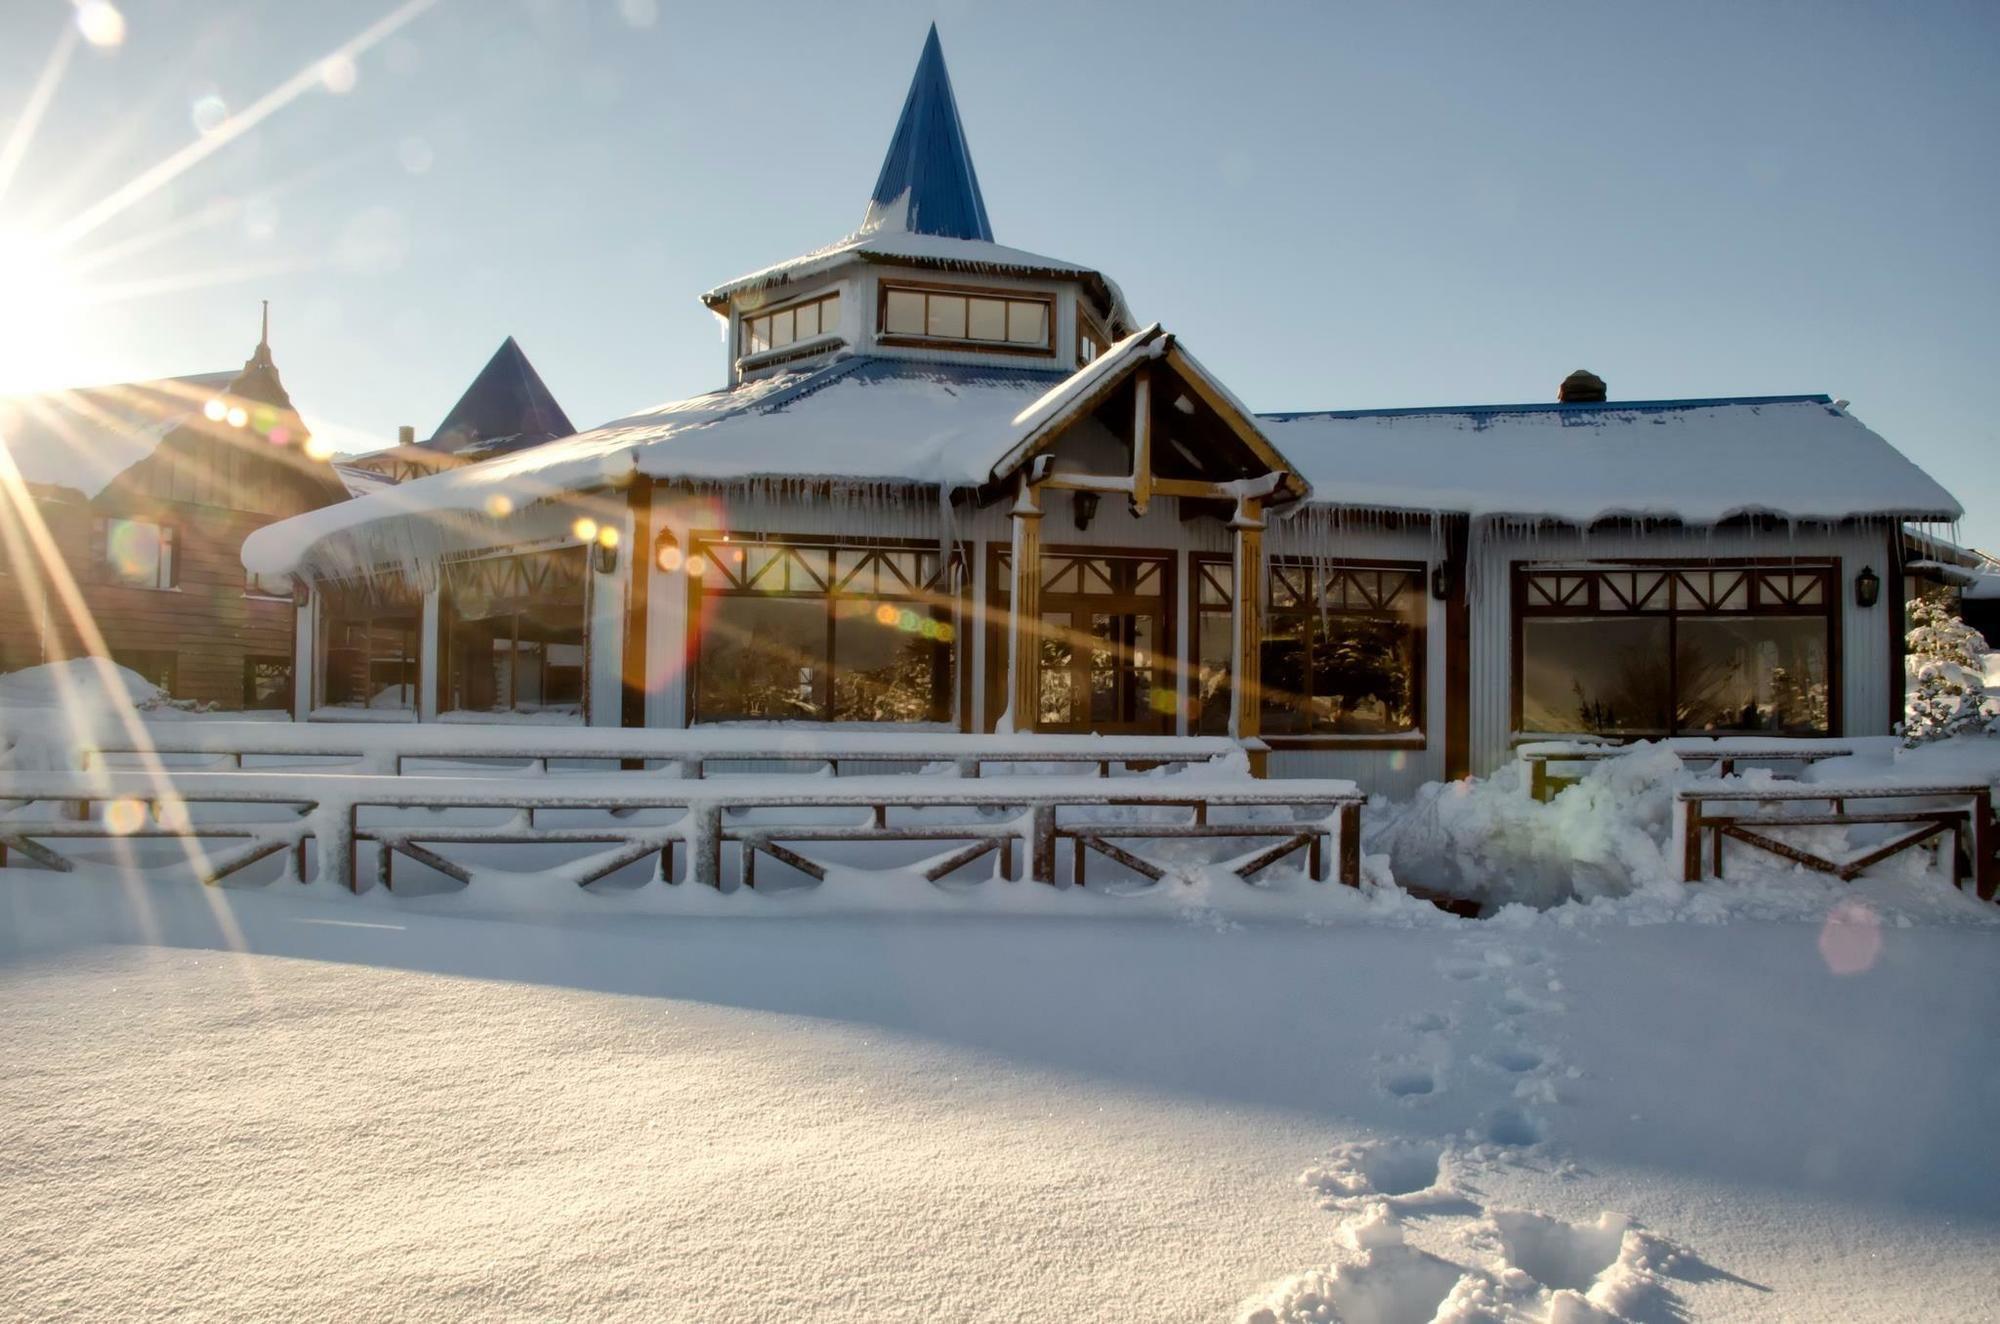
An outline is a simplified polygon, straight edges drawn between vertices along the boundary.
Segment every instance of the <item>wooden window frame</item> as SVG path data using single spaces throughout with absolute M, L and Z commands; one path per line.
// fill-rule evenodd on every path
M 433 665 L 436 673 L 435 694 L 438 713 L 509 714 L 522 712 L 518 700 L 519 678 L 510 666 L 509 689 L 504 702 L 488 709 L 467 709 L 453 705 L 455 666 L 450 640 L 458 621 L 449 589 L 451 569 L 569 553 L 581 558 L 580 582 L 582 590 L 582 672 L 578 701 L 578 721 L 587 724 L 590 718 L 593 594 L 596 580 L 590 546 L 563 540 L 543 545 L 524 547 L 494 554 L 460 558 L 446 563 L 440 579 L 437 640 Z M 549 586 L 546 578 L 539 582 L 523 574 L 524 598 Z M 511 612 L 513 649 L 518 656 L 520 611 Z
M 245 711 L 289 711 L 292 707 L 295 679 L 295 661 L 289 654 L 246 654 L 243 658 L 243 707 Z M 280 702 L 261 707 L 255 705 L 257 671 L 261 667 L 282 667 L 286 683 L 279 694 Z
M 1180 659 L 1181 617 L 1180 552 L 1172 548 L 1059 543 L 1041 545 L 1043 557 L 1149 560 L 1161 562 L 1163 579 L 1160 597 L 1161 629 L 1153 651 L 1156 658 L 1163 659 L 1153 670 L 1169 674 L 1177 701 L 1175 712 L 1159 713 L 1161 730 L 1142 734 L 1176 734 L 1185 704 L 1182 694 Z M 994 540 L 987 543 L 986 646 L 986 707 L 983 729 L 991 731 L 1006 708 L 1010 691 L 1008 687 L 1012 583 L 1011 566 L 1012 540 Z M 1107 596 L 1107 602 L 1127 601 Z
M 1391 733 L 1259 733 L 1262 740 L 1273 750 L 1424 750 L 1428 745 L 1430 639 L 1428 565 L 1421 561 L 1349 557 L 1331 559 L 1288 556 L 1266 557 L 1263 607 L 1267 622 L 1290 617 L 1306 618 L 1323 614 L 1318 607 L 1276 607 L 1271 589 L 1272 572 L 1277 568 L 1344 569 L 1409 573 L 1414 577 L 1420 606 L 1413 621 L 1411 730 Z M 1232 594 L 1234 557 L 1228 553 L 1191 553 L 1187 604 L 1192 630 L 1190 639 L 1198 649 L 1202 614 L 1234 616 L 1233 598 L 1222 606 L 1200 603 L 1203 567 L 1222 567 L 1221 586 Z M 1328 609 L 1324 615 L 1387 619 L 1391 612 Z M 1193 707 L 1191 691 L 1189 707 L 1190 734 L 1194 734 L 1199 714 Z M 1190 682 L 1199 677 L 1199 658 L 1190 653 Z M 1235 667 L 1232 657 L 1232 688 Z
M 95 517 L 93 533 L 100 582 L 110 586 L 149 592 L 170 592 L 179 590 L 182 555 L 185 546 L 180 528 L 170 521 L 127 514 L 106 514 Z M 166 582 L 143 583 L 119 575 L 111 559 L 111 526 L 115 523 L 149 525 L 159 530 Z
M 1024 357 L 1047 358 L 1056 355 L 1056 299 L 1052 294 L 988 287 L 962 286 L 899 280 L 878 281 L 876 331 L 877 343 L 895 347 L 943 349 L 959 352 L 996 353 Z M 928 327 L 928 296 L 935 295 L 1040 303 L 1045 309 L 1045 338 L 1038 344 L 891 333 L 887 327 L 887 305 L 891 290 L 925 295 L 926 323 Z
M 411 714 L 413 718 L 422 712 L 421 689 L 424 677 L 423 636 L 423 594 L 406 585 L 390 591 L 408 596 L 414 601 L 415 619 L 409 630 L 413 639 L 410 655 L 414 660 L 414 671 L 404 683 L 410 688 L 412 699 L 409 707 L 384 710 L 370 710 L 365 699 L 359 707 L 331 704 L 328 700 L 329 658 L 334 629 L 341 618 L 328 604 L 331 597 L 337 600 L 341 590 L 322 584 L 314 595 L 319 608 L 316 614 L 312 677 L 313 697 L 312 710 L 345 711 L 385 711 Z M 368 616 L 369 620 L 401 615 L 410 611 L 409 605 L 384 599 Z M 373 657 L 372 651 L 364 661 L 372 677 Z
M 825 339 L 829 335 L 838 336 L 838 332 L 828 332 L 823 329 L 811 337 L 796 337 L 782 346 L 768 345 L 762 349 L 750 350 L 746 346 L 752 324 L 758 320 L 842 299 L 843 291 L 836 287 L 816 295 L 753 311 L 739 311 L 737 316 L 738 336 L 737 363 L 761 362 L 770 356 L 782 356 L 802 345 Z
M 686 575 L 685 565 L 697 556 L 710 557 L 710 548 L 733 545 L 814 548 L 847 552 L 894 551 L 940 552 L 937 540 L 804 535 L 707 529 L 688 531 L 682 572 L 686 585 L 682 726 L 689 729 L 700 723 L 783 720 L 741 716 L 701 718 L 701 625 L 704 618 L 703 599 L 710 594 L 761 599 L 819 600 L 826 603 L 828 675 L 826 683 L 829 709 L 838 674 L 835 664 L 835 603 L 852 594 L 841 594 L 837 574 L 826 588 L 813 592 L 711 587 L 708 574 Z M 951 641 L 938 643 L 951 651 L 952 689 L 934 709 L 946 715 L 929 721 L 963 731 L 969 725 L 970 681 L 966 640 L 972 584 L 969 543 L 955 544 L 941 559 L 938 576 L 945 587 L 934 595 L 940 603 L 950 602 L 957 618 Z M 889 724 L 826 718 L 798 720 L 865 728 Z M 898 601 L 924 602 L 920 588 Z M 955 572 L 959 583 L 955 589 L 949 585 Z
M 1076 348 L 1074 366 L 1079 370 L 1109 351 L 1112 340 L 1108 330 L 1084 305 L 1079 298 L 1076 307 Z M 1097 352 L 1088 360 L 1084 358 L 1083 347 L 1086 341 L 1093 343 Z
M 1668 729 L 1658 732 L 1529 732 L 1523 727 L 1525 622 L 1531 619 L 1665 619 L 1668 623 L 1667 667 L 1670 704 L 1679 709 L 1678 622 L 1681 618 L 1777 618 L 1822 617 L 1826 626 L 1827 690 L 1827 731 L 1793 736 L 1779 732 L 1774 738 L 1838 738 L 1845 732 L 1843 646 L 1845 581 L 1840 557 L 1774 556 L 1684 560 L 1672 558 L 1621 558 L 1597 562 L 1515 562 L 1510 565 L 1509 634 L 1510 731 L 1513 743 L 1585 735 L 1619 742 L 1697 736 L 1773 735 L 1768 732 L 1712 731 L 1683 732 L 1674 728 L 1670 711 Z M 1626 573 L 1664 573 L 1668 601 L 1658 610 L 1604 609 L 1604 577 Z M 1741 573 L 1745 596 L 1744 606 L 1680 605 L 1686 574 Z M 1759 575 L 1780 572 L 1791 575 L 1810 571 L 1822 579 L 1821 601 L 1816 604 L 1764 600 L 1765 581 Z M 1536 574 L 1586 579 L 1582 594 L 1556 603 L 1530 604 L 1530 583 Z

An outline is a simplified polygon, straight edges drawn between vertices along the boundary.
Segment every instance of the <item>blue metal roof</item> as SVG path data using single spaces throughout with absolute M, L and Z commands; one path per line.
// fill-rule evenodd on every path
M 489 455 L 516 450 L 575 433 L 575 429 L 513 337 L 509 335 L 423 446 L 454 452 L 474 447 Z
M 1718 407 L 1805 404 L 1832 406 L 1831 398 L 1823 393 L 1766 396 L 1699 398 L 1667 400 L 1469 405 L 1348 410 L 1313 410 L 1258 413 L 1260 420 L 1291 421 L 1303 419 L 1384 418 L 1453 414 L 1472 415 L 1555 413 L 1573 417 L 1603 413 L 1642 413 Z
M 931 27 L 872 197 L 875 207 L 890 208 L 906 195 L 905 228 L 911 232 L 971 240 L 994 241 L 964 133 L 935 24 Z

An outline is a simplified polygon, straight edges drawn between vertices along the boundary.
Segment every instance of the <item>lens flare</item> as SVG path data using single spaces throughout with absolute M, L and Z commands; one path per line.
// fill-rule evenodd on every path
M 615 527 L 607 525 L 598 529 L 596 540 L 604 548 L 615 548 L 620 542 L 620 531 Z
M 576 540 L 586 543 L 594 541 L 597 535 L 599 526 L 595 520 L 587 516 L 576 518 L 571 527 L 571 531 Z
M 226 415 L 226 420 L 231 427 L 240 428 L 244 427 L 248 421 L 249 416 L 246 410 L 239 406 L 228 408 Z
M 894 606 L 887 604 L 882 604 L 875 610 L 875 617 L 879 624 L 892 628 L 898 624 L 898 611 Z
M 511 499 L 504 494 L 496 493 L 487 497 L 484 503 L 484 508 L 489 516 L 497 519 L 502 518 L 510 514 L 514 508 Z
M 690 577 L 699 578 L 706 572 L 706 558 L 696 555 L 688 557 L 686 564 L 686 572 Z
M 680 569 L 683 563 L 683 554 L 679 547 L 670 544 L 660 548 L 657 555 L 657 562 L 662 571 L 671 572 Z
M 138 831 L 143 827 L 146 816 L 145 806 L 139 799 L 121 798 L 106 803 L 103 810 L 105 826 L 116 835 L 128 835 Z
M 353 90 L 358 80 L 358 67 L 351 57 L 342 52 L 325 58 L 319 65 L 319 78 L 322 86 L 333 95 L 343 95 Z
M 99 48 L 114 48 L 122 44 L 126 35 L 126 20 L 120 11 L 108 0 L 82 0 L 76 5 L 75 21 L 79 32 L 88 43 Z
M 211 421 L 220 422 L 226 418 L 229 406 L 220 398 L 212 398 L 205 403 L 203 410 L 204 415 Z
M 320 461 L 328 460 L 336 453 L 334 445 L 329 441 L 317 436 L 308 438 L 303 449 L 306 455 L 313 460 Z

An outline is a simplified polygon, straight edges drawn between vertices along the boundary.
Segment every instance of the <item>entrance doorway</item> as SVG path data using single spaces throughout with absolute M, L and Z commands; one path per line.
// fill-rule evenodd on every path
M 1038 637 L 1035 727 L 1041 731 L 1117 734 L 1173 734 L 1177 709 L 1173 600 L 1173 559 L 1170 554 L 1071 548 L 1045 549 L 1041 562 L 1041 617 Z M 988 668 L 1004 701 L 1006 607 L 1012 580 L 1010 556 L 1003 549 L 995 558 L 996 615 L 999 665 Z

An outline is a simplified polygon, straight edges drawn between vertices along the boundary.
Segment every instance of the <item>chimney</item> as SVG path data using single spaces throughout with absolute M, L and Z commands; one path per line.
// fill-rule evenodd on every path
M 398 446 L 408 446 L 414 444 L 414 425 L 401 425 L 398 429 Z
M 1558 403 L 1604 403 L 1607 398 L 1607 388 L 1604 380 L 1587 370 L 1578 369 L 1563 380 L 1558 391 Z

